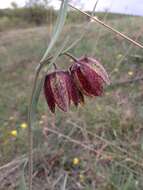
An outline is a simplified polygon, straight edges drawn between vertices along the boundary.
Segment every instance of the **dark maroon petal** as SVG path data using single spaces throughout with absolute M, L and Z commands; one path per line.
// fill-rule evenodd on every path
M 110 83 L 109 77 L 106 71 L 102 65 L 99 61 L 90 57 L 83 57 L 78 60 L 78 64 L 85 65 L 89 66 L 89 67 L 95 71 L 103 80 L 105 83 L 109 85 Z
M 72 75 L 74 78 L 74 80 L 80 91 L 82 91 L 85 95 L 92 96 L 93 94 L 92 93 L 92 89 L 90 84 L 83 74 L 82 73 L 80 69 L 80 67 L 76 67 L 78 68 L 71 71 Z
M 69 95 L 71 102 L 72 100 L 76 107 L 78 104 L 79 102 L 80 104 L 80 100 L 79 91 L 74 82 L 72 78 L 72 77 L 68 71 L 65 73 L 65 78 L 66 82 Z
M 75 82 L 80 90 L 81 91 L 86 95 L 89 96 L 101 96 L 103 92 L 103 79 L 92 69 L 86 64 L 78 65 L 80 64 L 76 63 L 71 67 L 71 72 L 73 77 L 74 77 Z
M 63 71 L 59 71 L 57 72 L 56 72 L 51 75 L 50 82 L 51 87 L 54 97 L 54 99 L 58 107 L 62 110 L 66 112 L 68 111 L 69 107 L 70 100 L 67 87 L 65 79 L 65 73 Z
M 54 97 L 50 84 L 50 75 L 48 75 L 45 77 L 44 86 L 44 94 L 49 107 L 49 108 L 53 114 L 55 111 L 55 102 Z
M 86 95 L 91 96 L 92 94 L 92 90 L 91 85 L 87 79 L 83 74 L 80 69 L 78 69 L 75 74 L 77 77 L 76 78 L 78 79 L 78 83 L 80 86 L 80 88 Z
M 86 79 L 90 85 L 90 89 L 89 93 L 90 93 L 96 96 L 101 96 L 103 92 L 103 82 L 104 82 L 102 78 L 92 69 L 89 67 L 85 65 L 83 65 L 80 69 L 80 70 L 82 74 Z

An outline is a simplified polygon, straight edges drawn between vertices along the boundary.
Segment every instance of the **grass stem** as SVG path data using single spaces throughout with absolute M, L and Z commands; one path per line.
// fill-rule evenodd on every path
M 81 14 L 85 15 L 94 21 L 98 23 L 111 31 L 117 35 L 118 35 L 130 42 L 138 47 L 142 48 L 143 50 L 143 45 L 142 45 L 139 43 L 135 41 L 129 37 L 115 29 L 110 26 L 106 24 L 102 21 L 97 18 L 92 16 L 89 14 L 77 8 L 70 4 L 68 4 L 69 6 L 75 10 L 79 11 Z

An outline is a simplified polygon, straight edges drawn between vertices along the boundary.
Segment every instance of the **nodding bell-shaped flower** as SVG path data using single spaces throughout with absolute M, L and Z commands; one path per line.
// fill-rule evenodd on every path
M 75 82 L 77 85 L 77 86 L 82 93 L 88 96 L 101 96 L 103 92 L 103 88 L 104 84 L 110 84 L 110 81 L 107 73 L 103 66 L 102 66 L 100 62 L 95 59 L 88 57 L 83 57 L 74 62 L 76 63 L 74 63 L 71 67 L 70 70 Z
M 67 112 L 69 108 L 71 101 L 77 106 L 78 104 L 83 102 L 84 100 L 82 93 L 79 91 L 74 82 L 69 72 L 67 71 L 63 71 L 59 70 L 61 71 L 56 71 L 46 75 L 44 83 L 44 91 L 45 97 L 47 101 L 49 107 L 52 113 L 56 112 L 55 111 L 55 107 L 56 105 L 62 110 L 65 112 Z

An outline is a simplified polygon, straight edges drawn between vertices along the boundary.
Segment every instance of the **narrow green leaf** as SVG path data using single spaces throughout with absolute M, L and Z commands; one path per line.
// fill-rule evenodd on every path
M 68 2 L 68 0 L 63 0 L 61 4 L 61 5 L 58 17 L 56 23 L 56 25 L 55 26 L 52 34 L 50 43 L 42 59 L 40 60 L 43 61 L 44 61 L 48 55 L 55 44 L 63 28 L 67 14 Z
M 41 78 L 37 85 L 35 91 L 32 101 L 32 103 L 31 108 L 32 106 L 31 113 L 31 118 L 34 120 L 35 113 L 38 102 L 40 95 L 41 90 L 42 90 L 44 79 L 44 77 L 42 77 L 42 80 Z
M 59 47 L 56 51 L 54 55 L 52 60 L 51 60 L 50 64 L 54 63 L 58 57 L 63 51 L 69 40 L 69 36 L 67 36 L 62 45 L 62 46 Z
M 71 42 L 71 46 L 70 44 L 66 49 L 64 49 L 63 53 L 66 52 L 68 52 L 70 50 L 79 43 L 84 36 L 85 35 L 81 35 L 81 37 L 77 39 L 72 43 Z
M 124 185 L 123 190 L 133 190 L 134 189 L 135 190 L 133 176 L 133 174 L 131 173 L 128 178 L 125 184 Z

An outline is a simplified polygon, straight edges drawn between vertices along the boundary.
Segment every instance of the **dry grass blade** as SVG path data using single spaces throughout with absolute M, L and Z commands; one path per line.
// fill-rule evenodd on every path
M 47 132 L 47 135 L 49 131 L 50 132 L 56 135 L 65 139 L 70 142 L 75 144 L 78 145 L 86 150 L 93 152 L 97 155 L 101 155 L 101 150 L 97 150 L 88 145 L 86 145 L 86 144 L 74 139 L 69 136 L 63 134 L 53 129 L 47 128 L 43 129 L 45 130 L 45 135 Z M 143 164 L 142 161 L 139 162 L 131 158 L 129 158 L 129 161 L 136 165 L 137 165 L 143 168 Z M 102 154 L 103 154 L 108 156 L 108 152 L 105 152 L 103 149 Z M 104 146 L 106 147 L 108 143 Z M 119 163 L 122 165 L 124 164 Z M 115 162 L 117 162 L 116 160 Z M 111 156 L 111 153 L 110 154 Z
M 111 146 L 118 150 L 124 154 L 125 154 L 127 155 L 129 160 L 134 163 L 142 167 L 143 167 L 143 162 L 142 158 L 138 158 L 138 160 L 135 159 L 134 155 L 129 152 L 125 149 L 120 147 L 121 146 L 117 146 L 117 145 L 102 137 L 97 135 L 97 134 L 94 133 L 94 134 L 87 130 L 86 129 L 87 134 L 89 134 L 94 137 L 94 138 L 100 140 L 98 141 L 104 142 L 105 147 L 106 146 L 108 146 L 106 145 Z M 73 125 L 73 126 L 81 130 L 82 132 L 82 127 L 81 127 L 75 123 L 71 121 L 69 121 L 67 122 Z M 97 151 L 97 155 L 100 154 L 100 151 Z M 119 155 L 118 156 L 119 158 Z
M 66 173 L 63 184 L 61 188 L 61 190 L 66 190 L 67 178 L 68 180 L 68 175 Z
M 142 45 L 139 43 L 135 41 L 129 37 L 115 29 L 110 26 L 106 24 L 102 21 L 97 18 L 96 18 L 85 12 L 80 10 L 80 9 L 77 8 L 70 4 L 68 4 L 69 6 L 75 10 L 79 11 L 81 14 L 85 15 L 94 21 L 100 24 L 114 33 L 118 35 L 127 40 L 138 47 L 142 48 L 143 50 L 143 45 Z

